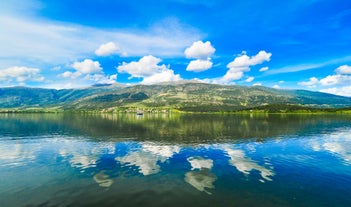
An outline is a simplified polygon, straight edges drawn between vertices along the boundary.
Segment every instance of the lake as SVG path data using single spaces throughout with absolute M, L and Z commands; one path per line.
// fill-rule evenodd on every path
M 351 115 L 275 115 L 269 114 L 229 115 L 171 114 L 146 114 L 139 116 L 132 114 L 62 114 L 0 114 L 0 207 L 39 206 L 144 206 L 175 206 L 179 207 L 188 206 L 278 206 L 326 206 L 351 207 Z

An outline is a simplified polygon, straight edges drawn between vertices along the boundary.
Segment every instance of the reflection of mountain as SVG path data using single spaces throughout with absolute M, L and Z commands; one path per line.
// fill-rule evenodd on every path
M 88 137 L 95 140 L 110 141 L 114 141 L 122 138 L 135 139 L 145 141 L 158 141 L 164 143 L 202 143 L 225 142 L 239 141 L 246 138 L 253 138 L 258 141 L 262 141 L 267 138 L 272 138 L 293 135 L 302 135 L 314 133 L 321 133 L 326 130 L 332 131 L 344 126 L 351 122 L 351 116 L 315 115 L 239 115 L 184 115 L 180 114 L 158 115 L 145 114 L 143 117 L 139 118 L 134 114 L 106 114 L 102 115 L 58 114 L 0 114 L 0 136 L 15 134 L 19 137 L 58 134 L 73 134 L 79 137 Z

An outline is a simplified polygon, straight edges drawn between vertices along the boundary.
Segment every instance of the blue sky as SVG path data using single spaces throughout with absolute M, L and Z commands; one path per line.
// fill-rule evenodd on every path
M 233 1 L 212 0 L 204 1 L 168 0 L 156 1 L 146 0 L 140 1 L 72 0 L 8 0 L 0 2 L 0 87 L 23 85 L 33 87 L 62 88 L 83 87 L 98 83 L 137 83 L 150 84 L 164 81 L 195 80 L 211 83 L 246 85 L 259 85 L 284 89 L 305 89 L 351 96 L 351 0 L 293 0 L 287 1 L 269 0 Z

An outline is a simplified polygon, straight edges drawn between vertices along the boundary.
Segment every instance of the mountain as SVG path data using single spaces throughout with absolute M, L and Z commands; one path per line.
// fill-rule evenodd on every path
M 65 110 L 113 110 L 117 108 L 172 108 L 187 111 L 229 111 L 246 109 L 271 105 L 297 105 L 306 107 L 325 108 L 339 108 L 351 106 L 351 98 L 324 93 L 301 90 L 283 90 L 257 86 L 252 87 L 232 85 L 221 85 L 182 81 L 182 82 L 163 83 L 154 85 L 135 85 L 131 86 L 119 85 L 96 85 L 91 87 L 78 89 L 60 89 L 62 90 L 20 87 L 0 88 L 0 108 L 10 108 L 23 109 L 40 107 L 45 108 L 53 107 Z

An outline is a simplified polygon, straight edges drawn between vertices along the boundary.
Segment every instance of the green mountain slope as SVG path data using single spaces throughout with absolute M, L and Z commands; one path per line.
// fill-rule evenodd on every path
M 330 107 L 334 108 L 347 107 L 351 107 L 351 98 L 322 93 L 303 90 L 281 90 L 263 87 L 250 87 L 231 85 L 220 85 L 190 82 L 181 82 L 177 83 L 165 83 L 154 85 L 136 85 L 132 86 L 110 85 L 94 86 L 82 89 L 67 89 L 59 90 L 17 87 L 0 89 L 0 108 L 19 108 L 23 109 L 33 107 L 56 107 L 67 110 L 100 110 L 120 108 L 163 108 L 161 107 L 173 108 L 186 111 L 228 111 L 245 109 L 269 105 L 300 105 L 310 107 L 314 107 L 325 108 Z

